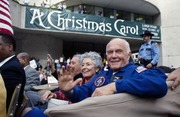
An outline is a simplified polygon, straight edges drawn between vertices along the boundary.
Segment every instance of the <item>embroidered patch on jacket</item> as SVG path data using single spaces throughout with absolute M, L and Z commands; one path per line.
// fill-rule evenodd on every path
M 105 81 L 105 77 L 101 76 L 97 78 L 94 83 L 96 87 L 97 86 L 98 87 L 103 85 Z
M 136 68 L 136 70 L 139 74 L 140 73 L 144 71 L 148 69 L 142 66 L 140 66 Z

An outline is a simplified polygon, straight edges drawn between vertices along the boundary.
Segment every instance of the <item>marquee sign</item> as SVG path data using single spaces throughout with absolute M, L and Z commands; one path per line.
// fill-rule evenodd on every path
M 161 39 L 160 30 L 160 26 L 145 24 L 133 22 L 126 21 L 119 19 L 115 19 L 98 16 L 89 15 L 70 12 L 64 12 L 56 10 L 52 10 L 40 8 L 26 7 L 26 9 L 25 28 L 41 29 L 46 30 L 66 31 L 75 32 L 87 33 L 94 34 L 104 35 L 121 36 L 135 38 L 140 38 L 139 34 L 141 34 L 146 30 L 150 31 L 154 34 L 153 39 L 155 40 L 159 40 Z

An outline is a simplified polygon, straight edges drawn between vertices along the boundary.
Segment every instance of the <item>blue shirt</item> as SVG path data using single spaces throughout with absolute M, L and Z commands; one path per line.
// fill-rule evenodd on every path
M 157 43 L 155 43 L 151 41 L 147 42 L 149 43 L 145 43 L 142 45 L 141 46 L 139 50 L 138 56 L 141 56 L 143 58 L 141 59 L 147 60 L 151 60 L 151 63 L 154 65 L 158 63 L 160 56 L 160 51 Z
M 155 69 L 147 69 L 141 66 L 139 67 L 135 66 L 134 63 L 130 62 L 129 64 L 122 68 L 117 72 L 114 75 L 117 80 L 115 82 L 117 92 L 115 93 L 128 93 L 133 94 L 138 96 L 149 97 L 163 97 L 167 92 L 166 76 L 164 72 L 161 70 L 157 68 Z M 109 71 L 103 71 L 98 74 L 91 79 L 90 82 L 81 86 L 77 86 L 73 89 L 73 93 L 70 97 L 69 99 L 73 102 L 78 102 L 88 97 L 91 97 L 92 94 L 96 88 L 106 85 L 112 82 L 111 78 L 113 74 L 112 70 L 107 70 Z

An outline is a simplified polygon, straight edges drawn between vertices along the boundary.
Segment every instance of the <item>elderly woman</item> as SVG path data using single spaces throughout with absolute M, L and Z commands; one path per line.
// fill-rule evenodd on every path
M 100 72 L 103 66 L 102 59 L 100 55 L 96 52 L 93 52 L 89 51 L 91 52 L 87 52 L 83 54 L 82 53 L 81 62 L 81 72 L 83 76 L 83 81 L 82 79 L 81 85 L 85 84 L 85 83 L 89 82 L 89 81 L 95 74 L 99 73 L 99 70 Z
M 79 85 L 82 85 L 89 82 L 92 77 L 101 71 L 101 70 L 103 66 L 102 59 L 100 55 L 96 52 L 93 52 L 89 51 L 91 52 L 86 52 L 83 54 L 81 56 L 80 62 L 81 66 L 81 70 L 82 76 L 83 76 L 82 81 Z M 56 91 L 58 92 L 53 93 L 49 91 L 48 91 L 44 93 L 41 99 L 42 103 L 44 103 L 48 98 L 48 100 L 52 98 L 54 98 L 64 100 L 68 100 L 61 91 Z M 45 117 L 47 116 L 43 114 L 43 110 L 36 109 L 32 109 L 32 110 L 26 113 L 24 117 L 30 117 L 34 116 Z M 71 103 L 70 101 L 69 103 Z M 71 65 L 70 66 L 71 68 Z

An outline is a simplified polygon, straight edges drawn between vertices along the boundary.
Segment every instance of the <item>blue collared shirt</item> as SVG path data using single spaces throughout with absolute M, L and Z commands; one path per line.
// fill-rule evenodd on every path
M 154 42 L 150 41 L 147 43 L 142 44 L 139 50 L 138 56 L 141 56 L 143 58 L 141 59 L 147 60 L 151 60 L 151 63 L 154 65 L 158 63 L 160 56 L 160 51 L 157 43 L 152 43 Z

